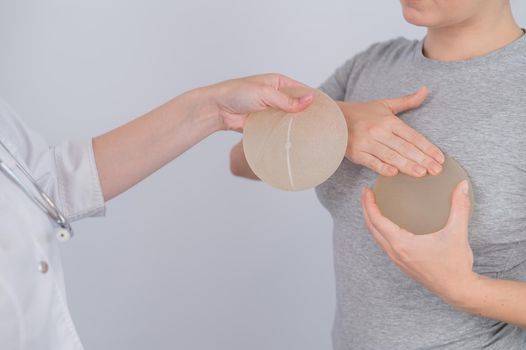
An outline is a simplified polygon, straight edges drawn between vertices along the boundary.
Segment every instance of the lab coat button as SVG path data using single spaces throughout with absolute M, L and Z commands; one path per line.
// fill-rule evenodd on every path
M 66 242 L 70 240 L 71 238 L 71 232 L 64 228 L 61 228 L 56 231 L 57 239 L 61 242 Z
M 42 260 L 39 264 L 38 268 L 39 272 L 41 272 L 43 274 L 47 273 L 49 269 L 49 266 L 47 262 L 43 261 Z

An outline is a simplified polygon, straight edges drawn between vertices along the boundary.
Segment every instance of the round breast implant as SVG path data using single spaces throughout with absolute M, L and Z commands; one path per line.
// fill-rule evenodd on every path
M 392 177 L 378 176 L 373 188 L 378 206 L 382 214 L 402 228 L 415 234 L 427 234 L 435 232 L 445 227 L 449 217 L 452 193 L 457 184 L 464 180 L 469 180 L 468 176 L 459 164 L 451 158 L 446 157 L 443 167 L 443 171 L 437 176 L 429 175 L 419 178 L 410 176 L 400 173 Z M 474 206 L 473 195 L 471 183 L 469 183 L 471 204 L 471 214 Z
M 339 107 L 332 99 L 321 91 L 306 87 L 291 87 L 280 90 L 291 97 L 301 97 L 308 93 L 314 93 L 313 103 L 303 111 L 296 113 L 289 113 L 269 108 L 263 111 L 250 114 L 247 119 L 244 128 L 243 147 L 246 159 L 253 172 L 263 181 L 274 187 L 285 190 L 294 191 L 303 190 L 317 186 L 329 178 L 337 169 L 341 163 L 345 154 L 347 145 L 347 126 L 344 116 Z

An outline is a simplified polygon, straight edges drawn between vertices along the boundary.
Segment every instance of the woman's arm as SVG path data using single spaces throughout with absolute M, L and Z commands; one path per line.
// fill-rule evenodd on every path
M 454 190 L 450 215 L 446 228 L 428 235 L 415 235 L 399 227 L 381 214 L 376 204 L 373 192 L 365 188 L 362 200 L 365 221 L 374 239 L 400 269 L 453 306 L 463 311 L 517 325 L 526 328 L 526 282 L 494 279 L 479 275 L 473 271 L 473 254 L 468 239 L 468 228 L 470 208 L 469 189 L 468 183 L 464 181 Z
M 493 279 L 478 275 L 472 285 L 465 290 L 461 299 L 457 301 L 454 305 L 458 308 L 467 312 L 517 325 L 526 329 L 526 283 L 517 281 Z
M 131 122 L 93 139 L 93 147 L 104 199 L 107 201 L 128 189 L 166 164 L 206 137 L 219 130 L 237 130 L 242 128 L 246 117 L 250 113 L 271 107 L 291 112 L 301 111 L 311 103 L 313 96 L 309 95 L 294 99 L 280 92 L 279 88 L 301 84 L 278 74 L 271 74 L 229 81 L 193 90 L 175 98 L 161 106 Z

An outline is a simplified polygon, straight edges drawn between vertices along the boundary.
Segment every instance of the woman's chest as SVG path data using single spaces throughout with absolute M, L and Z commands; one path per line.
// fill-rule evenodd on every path
M 420 108 L 401 114 L 399 118 L 425 136 L 446 154 L 459 162 L 468 174 L 472 182 L 475 200 L 474 210 L 470 227 L 470 242 L 475 252 L 477 264 L 484 265 L 490 270 L 500 270 L 507 265 L 510 252 L 517 242 L 526 242 L 526 103 L 516 99 L 498 99 L 495 92 L 486 92 L 486 96 L 464 94 L 451 88 L 447 93 L 436 87 L 435 94 L 431 94 L 428 101 Z M 360 187 L 373 185 L 377 175 L 365 168 L 345 161 L 332 178 L 320 187 L 318 193 L 322 201 L 337 220 L 343 216 L 350 217 L 349 212 L 341 209 L 356 206 L 359 211 Z M 355 95 L 349 96 L 351 100 L 367 99 L 364 92 L 357 91 Z M 391 91 L 385 91 L 385 97 L 397 96 Z M 354 232 L 348 234 L 359 236 L 366 233 Z M 353 215 L 354 220 L 362 219 L 357 215 Z
M 474 249 L 490 244 L 504 245 L 526 239 L 526 104 L 521 101 L 503 100 L 499 102 L 492 95 L 477 104 L 475 99 L 472 104 L 466 103 L 465 98 L 457 98 L 450 96 L 446 99 L 435 98 L 421 108 L 401 115 L 401 119 L 428 138 L 447 155 L 457 160 L 467 172 L 472 183 L 475 200 L 471 227 L 471 238 Z

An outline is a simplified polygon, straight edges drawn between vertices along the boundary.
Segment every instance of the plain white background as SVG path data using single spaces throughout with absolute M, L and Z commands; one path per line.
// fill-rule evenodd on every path
M 222 132 L 211 137 L 141 184 L 107 205 L 107 217 L 76 223 L 77 238 L 62 247 L 71 310 L 86 349 L 286 350 L 294 349 L 313 350 L 328 349 L 335 301 L 332 262 L 331 220 L 312 192 L 284 193 L 259 183 L 235 178 L 228 173 L 228 152 L 240 135 Z M 0 0 L 0 93 L 32 127 L 41 131 L 52 144 L 68 138 L 88 138 L 117 126 L 188 89 L 229 78 L 265 72 L 281 72 L 316 87 L 343 62 L 372 43 L 398 36 L 421 38 L 425 32 L 404 22 L 398 1 L 212 0 L 87 1 L 43 0 Z M 513 3 L 519 24 L 526 25 L 526 4 L 518 0 Z

